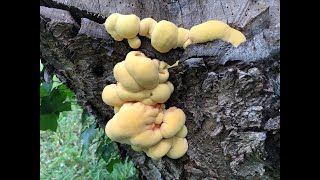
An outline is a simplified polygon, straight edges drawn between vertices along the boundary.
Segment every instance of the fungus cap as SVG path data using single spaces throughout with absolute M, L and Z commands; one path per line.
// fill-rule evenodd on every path
M 120 83 L 118 83 L 116 87 L 116 92 L 120 99 L 127 102 L 134 101 L 142 101 L 150 97 L 151 90 L 144 90 L 137 92 L 133 92 L 129 91 Z
M 102 92 L 102 96 L 103 102 L 110 106 L 122 106 L 125 102 L 121 99 L 120 98 L 117 94 L 116 89 L 117 85 L 115 84 L 111 84 L 109 85 L 108 85 L 104 88 Z
M 184 125 L 179 131 L 176 135 L 176 137 L 185 138 L 187 135 L 188 131 L 186 126 Z
M 140 18 L 137 16 L 133 14 L 128 15 L 124 15 L 120 14 L 117 19 L 115 27 L 115 29 L 118 35 L 124 38 L 128 39 L 133 38 L 138 35 L 140 27 Z
M 232 28 L 228 25 L 225 23 L 221 21 L 211 20 L 213 21 L 208 21 L 204 23 L 194 26 L 190 29 L 190 32 L 189 37 L 193 44 L 194 43 L 202 43 L 215 40 L 215 39 L 219 39 L 232 43 L 233 46 L 237 47 L 238 45 L 246 40 L 245 36 L 240 32 L 239 31 Z
M 135 37 L 128 39 L 128 43 L 131 48 L 136 49 L 140 47 L 141 45 L 141 41 L 136 35 Z
M 115 28 L 117 23 L 118 17 L 122 14 L 116 13 L 114 13 L 109 16 L 108 17 L 105 22 L 104 25 L 107 32 L 117 41 L 122 41 L 123 39 L 124 38 L 119 35 L 118 35 Z
M 172 146 L 168 153 L 167 154 L 168 157 L 172 159 L 176 159 L 180 158 L 187 152 L 188 148 L 188 143 L 186 139 L 184 138 L 176 137 L 171 138 L 173 139 Z
M 154 48 L 158 51 L 162 53 L 164 53 L 168 52 L 177 45 L 178 27 L 174 24 L 173 23 L 168 21 L 163 20 L 159 22 L 158 22 L 154 28 L 152 33 L 151 36 L 151 43 Z
M 163 137 L 166 138 L 170 138 L 176 135 L 181 129 L 184 126 L 186 118 L 184 112 L 180 109 L 175 107 L 171 107 L 165 111 L 164 114 L 163 122 L 160 129 Z
M 125 103 L 120 109 L 107 124 L 105 128 L 106 134 L 111 140 L 128 144 L 141 147 L 149 147 L 156 144 L 163 138 L 159 128 L 155 128 L 155 122 L 160 111 L 160 107 L 148 106 L 143 104 L 139 102 L 135 103 Z
M 128 53 L 124 62 L 126 62 L 124 64 L 128 72 L 135 80 L 140 86 L 146 89 L 152 89 L 156 87 L 159 83 L 159 71 L 157 67 L 151 59 L 147 57 L 142 53 L 138 51 L 130 51 L 132 52 Z
M 138 92 L 144 89 L 141 87 L 129 73 L 125 67 L 124 65 L 124 61 L 122 61 L 118 63 L 114 66 L 113 73 L 115 78 L 118 82 L 122 84 L 122 86 L 126 88 L 129 91 L 134 92 Z
M 171 138 L 167 139 L 163 139 L 158 143 L 155 145 L 151 147 L 146 149 L 145 152 L 147 156 L 155 160 L 159 160 L 161 158 L 166 155 L 171 148 L 173 143 L 173 139 Z
M 176 47 L 174 48 L 179 47 L 183 47 L 183 46 L 187 41 L 189 38 L 189 30 L 184 28 L 178 28 L 178 35 L 177 39 L 178 38 Z
M 142 148 L 138 146 L 131 145 L 132 149 L 135 151 L 139 152 L 143 151 L 143 148 Z
M 151 18 L 146 18 L 140 21 L 140 29 L 139 34 L 140 36 L 144 36 L 150 38 L 155 26 L 156 26 L 157 23 L 158 22 Z
M 168 81 L 165 83 L 159 84 L 157 87 L 152 90 L 150 98 L 153 102 L 160 103 L 164 103 L 169 99 L 171 95 L 174 90 L 174 87 L 172 83 Z

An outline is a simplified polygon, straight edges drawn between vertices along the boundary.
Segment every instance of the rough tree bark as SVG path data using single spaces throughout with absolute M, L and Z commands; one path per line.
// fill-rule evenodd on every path
M 188 153 L 182 158 L 176 161 L 165 157 L 159 161 L 151 160 L 142 153 L 134 152 L 129 146 L 119 145 L 123 153 L 130 156 L 139 170 L 141 179 L 279 179 L 280 170 L 280 39 L 279 0 L 226 0 L 222 1 L 212 0 L 161 0 L 130 0 L 108 1 L 99 0 L 95 1 L 87 0 L 40 0 L 40 55 L 46 66 L 51 68 L 75 93 L 82 107 L 95 116 L 101 129 L 114 114 L 112 109 L 101 101 L 101 92 L 106 85 L 115 82 L 112 72 L 113 66 L 118 62 L 124 59 L 126 54 L 131 50 L 126 41 L 120 42 L 114 41 L 106 32 L 102 24 L 108 15 L 115 12 L 126 14 L 134 13 L 141 18 L 152 17 L 158 21 L 163 19 L 171 21 L 179 26 L 190 28 L 194 25 L 210 20 L 221 20 L 242 31 L 247 38 L 247 42 L 235 49 L 231 45 L 219 40 L 202 44 L 192 45 L 185 50 L 179 48 L 164 54 L 159 53 L 152 48 L 149 39 L 142 38 L 142 46 L 138 49 L 148 56 L 173 64 L 176 60 L 180 60 L 179 66 L 170 70 L 170 80 L 175 86 L 175 90 L 166 106 L 176 106 L 184 110 L 187 116 L 186 125 L 189 131 L 187 138 L 189 145 Z

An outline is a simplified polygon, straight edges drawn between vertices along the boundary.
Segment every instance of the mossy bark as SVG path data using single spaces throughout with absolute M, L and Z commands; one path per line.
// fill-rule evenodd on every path
M 173 0 L 169 1 L 141 0 L 103 1 L 77 0 L 40 0 L 40 55 L 46 66 L 51 69 L 75 92 L 76 96 L 83 108 L 96 117 L 98 125 L 103 129 L 107 122 L 114 114 L 112 108 L 103 103 L 101 96 L 102 89 L 108 84 L 115 82 L 112 72 L 113 66 L 118 62 L 124 60 L 126 54 L 132 50 L 126 41 L 116 42 L 106 32 L 102 24 L 108 15 L 114 12 L 125 14 L 133 13 L 141 18 L 152 17 L 158 21 L 163 19 L 171 21 L 181 27 L 188 28 L 208 20 L 221 20 L 244 33 L 248 40 L 236 49 L 229 44 L 219 40 L 202 44 L 192 45 L 185 50 L 180 48 L 172 50 L 168 53 L 162 54 L 153 49 L 149 39 L 142 38 L 142 46 L 138 49 L 150 57 L 165 61 L 172 64 L 179 59 L 179 66 L 170 69 L 170 75 L 169 79 L 175 86 L 175 90 L 170 99 L 166 102 L 167 107 L 176 106 L 184 110 L 187 116 L 187 121 L 189 150 L 185 156 L 177 160 L 172 160 L 166 157 L 159 161 L 152 160 L 141 153 L 135 152 L 127 145 L 120 145 L 122 152 L 131 157 L 139 170 L 141 179 L 280 179 L 280 41 L 279 0 L 262 1 L 240 0 L 211 1 L 207 0 L 199 1 Z

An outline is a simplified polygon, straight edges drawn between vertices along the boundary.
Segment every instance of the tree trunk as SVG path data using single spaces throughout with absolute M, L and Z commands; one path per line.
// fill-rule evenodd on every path
M 126 41 L 118 42 L 113 40 L 105 30 L 102 24 L 111 13 L 117 12 L 123 14 L 135 14 L 141 19 L 152 16 L 157 21 L 168 20 L 179 26 L 189 29 L 193 26 L 209 20 L 222 20 L 245 34 L 247 41 L 235 49 L 231 44 L 218 40 L 202 44 L 191 45 L 184 50 L 180 48 L 172 50 L 168 53 L 162 54 L 153 49 L 149 39 L 142 37 L 142 46 L 138 49 L 149 57 L 158 59 L 173 64 L 176 60 L 180 60 L 179 66 L 169 69 L 170 75 L 169 80 L 175 85 L 175 91 L 166 103 L 167 107 L 176 106 L 184 110 L 187 116 L 186 125 L 189 131 L 187 137 L 189 148 L 185 156 L 177 160 L 173 160 L 165 157 L 158 161 L 149 159 L 144 153 L 135 152 L 128 145 L 119 145 L 123 153 L 130 156 L 139 170 L 141 179 L 276 179 L 280 179 L 280 44 L 280 33 L 279 0 L 258 1 L 252 0 L 226 0 L 222 1 L 210 0 L 195 1 L 179 0 L 123 0 L 119 1 L 63 0 L 40 0 L 40 55 L 46 66 L 51 68 L 66 85 L 75 92 L 81 106 L 96 117 L 99 126 L 103 129 L 107 121 L 114 116 L 112 108 L 102 102 L 101 93 L 106 84 L 115 83 L 112 69 L 116 63 L 123 60 L 128 52 L 132 51 Z

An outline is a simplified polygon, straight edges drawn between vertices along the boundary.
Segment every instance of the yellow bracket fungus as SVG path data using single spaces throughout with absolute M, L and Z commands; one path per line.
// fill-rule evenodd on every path
M 117 13 L 112 13 L 106 20 L 104 24 L 105 27 L 108 33 L 117 41 L 122 41 L 124 38 L 129 40 L 128 41 L 129 45 L 134 49 L 140 48 L 141 42 L 137 35 L 139 33 L 140 27 L 140 18 L 133 14 L 128 15 L 124 15 Z
M 107 135 L 111 140 L 126 144 L 131 145 L 134 150 L 139 151 L 144 151 L 147 155 L 153 159 L 159 159 L 166 155 L 173 159 L 181 158 L 186 152 L 189 147 L 185 138 L 187 134 L 187 130 L 183 123 L 179 123 L 175 124 L 171 123 L 164 124 L 165 121 L 166 116 L 173 117 L 185 116 L 182 110 L 175 107 L 172 107 L 167 110 L 159 104 L 154 106 L 146 105 L 140 102 L 134 103 L 125 103 L 107 124 L 105 128 L 105 131 Z M 162 129 L 164 125 L 170 130 L 174 129 L 177 131 L 171 134 L 170 138 L 166 138 L 162 132 Z M 181 122 L 181 118 L 176 120 Z
M 104 103 L 114 107 L 115 115 L 108 122 L 105 128 L 105 132 L 111 140 L 130 145 L 136 151 L 144 151 L 148 157 L 157 160 L 166 155 L 170 158 L 175 159 L 182 157 L 187 152 L 188 146 L 186 138 L 188 130 L 185 125 L 186 117 L 183 111 L 176 107 L 171 107 L 166 110 L 164 104 L 169 98 L 174 90 L 173 84 L 168 80 L 169 76 L 168 69 L 178 65 L 178 60 L 175 64 L 171 65 L 159 60 L 146 57 L 142 52 L 136 51 L 132 51 L 127 54 L 125 60 L 116 64 L 113 71 L 118 84 L 111 84 L 106 86 L 102 92 L 102 99 Z M 148 26 L 145 31 L 149 31 Z
M 190 39 L 192 44 L 197 43 L 202 43 L 215 40 L 216 39 L 220 39 L 227 42 L 231 43 L 234 47 L 238 47 L 241 43 L 246 41 L 245 37 L 241 32 L 237 30 L 232 28 L 225 23 L 221 21 L 215 21 L 211 20 L 213 21 L 208 21 L 204 23 L 194 26 L 190 29 L 189 39 Z
M 164 114 L 163 122 L 160 129 L 162 134 L 164 138 L 170 138 L 176 135 L 181 129 L 185 123 L 186 118 L 184 112 L 180 109 L 173 107 L 172 107 L 167 110 L 166 111 Z
M 160 103 L 164 103 L 167 101 L 174 90 L 173 84 L 168 80 L 169 76 L 168 68 L 176 66 L 177 64 L 170 66 L 166 63 L 162 61 L 155 59 L 152 60 L 144 55 L 142 52 L 137 51 L 133 51 L 128 53 L 124 61 L 117 63 L 114 68 L 114 73 L 115 79 L 119 82 L 116 84 L 111 84 L 105 87 L 102 93 L 102 97 L 103 101 L 107 104 L 118 108 L 122 106 L 125 102 L 141 102 L 148 105 L 154 105 Z
M 151 18 L 146 18 L 141 20 L 135 15 L 124 15 L 117 13 L 112 13 L 106 20 L 104 24 L 107 31 L 116 41 L 121 41 L 125 38 L 128 39 L 128 42 L 131 48 L 135 49 L 140 48 L 141 42 L 137 35 L 144 36 L 151 39 L 151 45 L 158 51 L 162 53 L 168 52 L 172 49 L 180 47 L 185 48 L 192 44 L 203 43 L 211 41 L 218 39 L 231 43 L 234 47 L 238 47 L 242 43 L 246 41 L 245 36 L 239 31 L 231 27 L 222 21 L 212 20 L 203 23 L 192 27 L 190 30 L 180 27 L 178 27 L 170 21 L 162 20 L 158 22 Z

